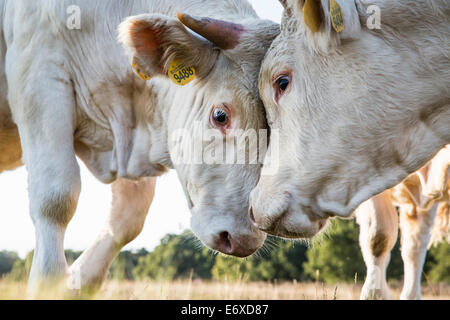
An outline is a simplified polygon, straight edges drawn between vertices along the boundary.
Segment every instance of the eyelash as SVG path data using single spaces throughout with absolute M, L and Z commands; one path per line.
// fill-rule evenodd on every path
M 280 74 L 282 75 L 278 76 L 274 82 L 275 97 L 275 101 L 278 103 L 279 100 L 285 93 L 289 88 L 291 84 L 291 76 L 288 74 Z M 285 80 L 287 81 L 286 88 L 284 89 L 281 88 L 281 82 L 279 82 L 283 80 Z

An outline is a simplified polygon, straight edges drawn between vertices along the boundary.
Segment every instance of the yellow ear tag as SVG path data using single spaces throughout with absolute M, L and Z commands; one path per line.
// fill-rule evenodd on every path
M 142 67 L 140 67 L 136 60 L 136 58 L 134 58 L 132 62 L 132 67 L 139 78 L 146 81 L 151 79 L 151 76 L 144 71 Z
M 330 0 L 330 15 L 332 24 L 335 31 L 339 33 L 343 31 L 344 29 L 344 18 L 341 7 L 340 6 L 336 1 L 337 0 Z
M 306 0 L 304 5 L 303 8 L 303 12 L 304 20 L 306 24 L 313 33 L 315 33 L 319 31 L 321 23 L 321 18 L 320 9 L 319 5 L 316 0 Z
M 196 71 L 194 67 L 190 66 L 187 66 L 182 62 L 176 59 L 174 59 L 170 65 L 168 73 L 168 75 L 172 80 L 174 83 L 183 86 L 189 83 L 194 80 L 196 75 Z

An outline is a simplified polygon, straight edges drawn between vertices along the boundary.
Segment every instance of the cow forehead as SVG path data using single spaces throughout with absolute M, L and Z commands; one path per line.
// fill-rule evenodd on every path
M 286 10 L 282 19 L 280 34 L 276 37 L 269 48 L 262 65 L 262 71 L 268 75 L 273 74 L 278 71 L 282 65 L 287 65 L 294 66 L 298 49 L 301 45 L 303 37 L 303 32 L 298 19 L 293 16 L 290 10 Z M 260 78 L 264 74 L 260 73 Z
M 274 39 L 279 35 L 280 31 L 279 25 L 272 22 L 256 20 L 244 25 L 247 32 L 241 37 L 239 46 L 235 49 L 222 51 L 223 55 L 227 57 L 229 62 L 227 67 L 233 74 L 233 81 L 237 84 L 248 90 L 255 98 L 259 97 L 258 88 L 258 81 L 259 75 L 264 58 Z
M 200 82 L 187 85 L 178 89 L 175 98 L 174 111 L 179 116 L 183 113 L 182 119 L 195 119 L 202 122 L 207 116 L 209 118 L 212 107 L 224 104 L 231 108 L 231 113 L 232 117 L 236 122 L 236 129 L 248 129 L 265 128 L 266 126 L 264 107 L 258 94 L 257 85 L 249 86 L 250 79 L 245 79 L 242 74 L 237 75 L 237 70 L 229 67 L 224 68 L 217 66 L 206 79 L 202 79 Z M 257 77 L 255 76 L 252 81 L 257 82 Z
M 249 61 L 243 65 L 232 60 L 232 57 L 223 55 L 218 61 L 211 75 L 204 82 L 208 92 L 213 95 L 217 95 L 218 94 L 228 101 L 222 101 L 224 102 L 233 103 L 237 105 L 241 105 L 246 108 L 259 108 L 262 104 L 262 103 L 259 97 L 258 86 L 258 76 L 261 65 L 261 61 L 257 62 L 253 62 Z
M 274 41 L 268 51 L 265 57 L 260 70 L 259 79 L 259 89 L 260 93 L 265 94 L 265 87 L 271 87 L 274 80 L 273 77 L 278 73 L 284 70 L 281 69 L 289 67 L 290 69 L 294 68 L 296 59 L 295 57 L 296 53 L 296 48 L 297 44 L 284 34 L 280 34 Z

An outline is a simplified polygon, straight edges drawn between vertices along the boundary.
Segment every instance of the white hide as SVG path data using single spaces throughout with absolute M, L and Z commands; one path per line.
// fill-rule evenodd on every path
M 272 130 L 278 130 L 281 142 L 278 150 L 268 150 L 279 155 L 280 168 L 276 175 L 262 177 L 251 195 L 251 204 L 255 220 L 262 229 L 282 236 L 315 234 L 319 230 L 318 223 L 330 216 L 348 217 L 361 203 L 385 190 L 394 186 L 426 164 L 442 147 L 450 142 L 450 65 L 449 61 L 450 51 L 450 4 L 446 0 L 396 1 L 379 0 L 371 1 L 355 1 L 355 5 L 343 6 L 343 10 L 356 10 L 362 26 L 358 36 L 344 39 L 324 22 L 318 33 L 312 33 L 304 22 L 301 9 L 304 1 L 290 0 L 283 21 L 281 34 L 273 43 L 264 60 L 260 75 L 260 93 L 265 106 L 269 124 Z M 381 9 L 382 29 L 370 30 L 365 24 L 369 5 L 376 5 Z M 282 93 L 277 81 L 280 76 L 290 77 L 289 86 Z M 291 223 L 298 220 L 297 226 Z
M 272 22 L 259 19 L 251 6 L 244 0 L 205 1 L 191 0 L 175 0 L 155 1 L 148 0 L 122 1 L 46 0 L 42 1 L 0 0 L 0 80 L 2 84 L 0 93 L 0 171 L 21 165 L 21 144 L 23 151 L 22 159 L 29 173 L 30 212 L 36 228 L 36 246 L 31 275 L 31 287 L 36 289 L 41 280 L 67 273 L 67 267 L 63 251 L 63 240 L 66 227 L 75 211 L 81 186 L 76 156 L 80 158 L 97 178 L 104 183 L 112 183 L 118 179 L 137 179 L 136 185 L 130 184 L 118 188 L 136 199 L 125 200 L 123 194 L 115 194 L 110 223 L 94 245 L 80 259 L 71 271 L 83 275 L 82 283 L 88 285 L 96 279 L 103 279 L 108 266 L 120 248 L 136 235 L 122 239 L 123 228 L 140 229 L 152 196 L 154 180 L 140 181 L 143 177 L 156 177 L 171 168 L 176 169 L 193 209 L 192 226 L 195 233 L 207 245 L 218 250 L 219 234 L 227 231 L 238 255 L 247 255 L 262 245 L 266 236 L 250 224 L 247 218 L 248 194 L 256 184 L 260 165 L 174 165 L 169 139 L 176 129 L 194 130 L 195 124 L 212 130 L 209 120 L 213 105 L 229 104 L 233 109 L 233 129 L 266 129 L 263 107 L 257 92 L 257 79 L 262 59 L 271 42 L 279 32 L 279 26 Z M 182 37 L 166 40 L 176 57 L 197 56 L 206 58 L 196 65 L 198 77 L 187 86 L 181 87 L 171 82 L 165 74 L 155 75 L 151 81 L 142 81 L 132 72 L 131 59 L 117 41 L 117 28 L 126 18 L 142 14 L 165 35 L 176 29 Z M 224 51 L 204 39 L 199 43 L 199 36 L 187 31 L 176 18 L 177 12 L 226 20 L 242 24 L 245 30 L 237 47 Z M 78 6 L 81 15 L 79 28 L 68 28 L 69 6 Z M 119 216 L 130 219 L 128 224 L 115 219 Z M 12 153 L 11 159 L 5 159 L 3 151 Z M 117 212 L 130 205 L 126 212 Z M 128 192 L 135 189 L 134 196 Z

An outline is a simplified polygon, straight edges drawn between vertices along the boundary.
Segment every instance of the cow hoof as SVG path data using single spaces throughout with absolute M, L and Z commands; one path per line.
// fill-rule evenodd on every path
M 391 300 L 391 296 L 390 295 L 386 290 L 380 289 L 365 289 L 363 288 L 360 299 L 363 300 Z

